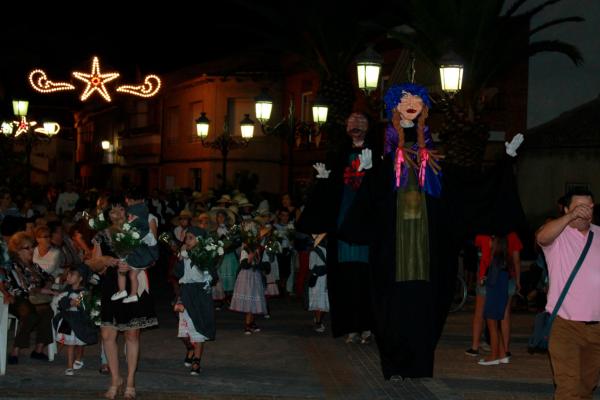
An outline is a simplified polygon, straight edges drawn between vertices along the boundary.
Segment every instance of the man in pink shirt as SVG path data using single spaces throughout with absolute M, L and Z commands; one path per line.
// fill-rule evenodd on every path
M 572 283 L 554 321 L 549 340 L 549 349 L 555 384 L 555 400 L 572 399 L 591 399 L 593 391 L 600 378 L 600 227 L 591 224 L 594 206 L 592 193 L 588 189 L 579 188 L 571 191 L 565 197 L 564 215 L 547 223 L 537 231 L 536 240 L 542 247 L 547 261 L 550 283 L 546 311 L 552 312 L 565 285 L 584 248 L 590 231 L 594 233 L 594 238 L 588 253 Z

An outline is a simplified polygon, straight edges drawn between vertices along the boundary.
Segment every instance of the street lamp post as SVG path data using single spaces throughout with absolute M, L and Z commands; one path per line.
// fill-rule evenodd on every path
M 48 141 L 59 132 L 60 128 L 59 124 L 51 121 L 45 121 L 39 126 L 37 122 L 32 120 L 28 120 L 27 117 L 29 102 L 24 100 L 13 100 L 12 103 L 14 115 L 19 118 L 11 123 L 7 122 L 3 122 L 1 132 L 5 135 L 24 142 L 26 158 L 26 184 L 29 185 L 31 178 L 31 155 L 33 147 L 37 141 Z
M 268 123 L 270 119 L 273 106 L 273 100 L 264 89 L 261 94 L 255 98 L 255 103 L 256 115 L 264 134 L 269 135 L 278 135 L 287 139 L 288 153 L 288 193 L 293 196 L 294 189 L 293 180 L 294 182 L 293 163 L 293 151 L 296 132 L 298 128 L 298 122 L 295 116 L 295 110 L 293 98 L 290 99 L 287 116 L 273 126 Z M 313 121 L 316 126 L 316 130 L 315 135 L 319 134 L 318 130 L 320 126 L 326 122 L 328 111 L 328 107 L 323 98 L 316 97 L 312 105 Z M 308 123 L 302 122 L 302 127 L 307 127 Z M 308 132 L 313 132 L 312 127 L 308 127 Z
M 242 131 L 242 139 L 230 135 L 228 118 L 226 115 L 224 121 L 223 132 L 212 141 L 207 140 L 210 122 L 203 111 L 200 116 L 196 121 L 197 134 L 200 138 L 203 146 L 209 148 L 215 149 L 220 151 L 222 156 L 222 191 L 225 192 L 226 188 L 227 166 L 228 155 L 230 150 L 247 147 L 250 139 L 253 137 L 254 123 L 247 113 L 244 118 L 240 123 Z

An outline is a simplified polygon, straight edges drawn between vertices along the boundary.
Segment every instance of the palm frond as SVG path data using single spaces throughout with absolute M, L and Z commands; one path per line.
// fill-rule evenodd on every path
M 505 14 L 504 15 L 504 16 L 509 17 L 515 14 L 528 0 L 516 0 L 509 8 Z
M 518 16 L 522 16 L 527 18 L 531 18 L 549 6 L 557 3 L 564 0 L 546 0 L 546 1 L 538 6 L 531 9 L 527 11 L 522 14 L 516 15 Z
M 530 57 L 539 53 L 550 52 L 554 52 L 562 54 L 566 56 L 577 66 L 582 65 L 584 61 L 583 57 L 579 49 L 575 46 L 565 42 L 557 40 L 544 40 L 530 43 L 528 51 Z
M 534 35 L 534 34 L 539 32 L 552 26 L 557 25 L 568 22 L 582 22 L 586 20 L 582 17 L 576 16 L 571 16 L 573 17 L 568 17 L 555 19 L 547 22 L 531 30 L 529 33 L 530 36 Z

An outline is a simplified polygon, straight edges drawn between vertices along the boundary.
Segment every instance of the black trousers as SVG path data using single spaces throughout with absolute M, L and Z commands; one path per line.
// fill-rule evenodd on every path
M 19 321 L 19 327 L 14 342 L 14 346 L 20 348 L 26 348 L 30 347 L 30 337 L 32 332 L 36 332 L 36 344 L 40 343 L 47 345 L 53 341 L 51 321 L 53 316 L 53 311 L 48 304 L 34 305 L 27 299 L 23 297 L 15 297 L 15 302 L 9 305 L 9 312 L 17 317 Z

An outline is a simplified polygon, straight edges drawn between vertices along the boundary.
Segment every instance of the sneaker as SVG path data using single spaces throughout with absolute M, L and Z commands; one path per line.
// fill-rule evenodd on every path
M 484 342 L 480 344 L 480 349 L 485 352 L 490 352 L 491 350 L 490 345 Z
M 325 328 L 324 324 L 320 323 L 316 324 L 314 330 L 319 333 L 321 333 L 325 332 Z
M 506 351 L 506 357 L 510 359 L 512 357 L 512 353 L 510 351 Z
M 136 295 L 132 295 L 127 297 L 122 301 L 124 304 L 138 302 L 138 296 Z
M 466 355 L 471 356 L 479 356 L 480 354 L 479 350 L 478 349 L 474 349 L 470 348 L 465 351 L 465 353 Z
M 75 374 L 75 373 L 73 368 L 69 368 L 65 370 L 65 375 L 68 376 L 74 376 Z
M 201 375 L 200 374 L 201 370 L 200 363 L 200 358 L 194 358 L 191 366 L 190 375 L 195 376 Z
M 486 366 L 499 365 L 500 363 L 500 359 L 493 360 L 487 361 L 484 359 L 480 359 L 478 363 L 479 365 Z
M 84 366 L 84 362 L 79 360 L 75 360 L 73 364 L 73 370 L 78 370 L 83 368 Z
M 45 361 L 49 361 L 47 355 L 41 352 L 39 353 L 35 351 L 32 351 L 30 356 L 33 360 L 34 359 Z
M 116 301 L 127 297 L 128 295 L 127 291 L 123 290 L 124 291 L 120 291 L 112 295 L 111 298 L 112 301 Z
M 269 314 L 265 314 L 264 317 L 266 319 L 270 319 L 271 317 L 271 315 Z
M 509 356 L 505 356 L 505 357 L 498 359 L 499 363 L 504 364 L 509 364 L 510 362 L 510 358 Z
M 255 333 L 259 332 L 262 330 L 254 323 L 250 325 L 250 328 L 254 334 Z
M 247 335 L 251 335 L 253 331 L 252 330 L 250 326 L 245 326 L 244 330 L 244 334 Z
M 185 359 L 184 357 L 184 366 L 188 368 L 192 366 L 193 358 L 193 351 L 191 357 L 188 357 L 189 352 L 188 354 L 187 352 Z

